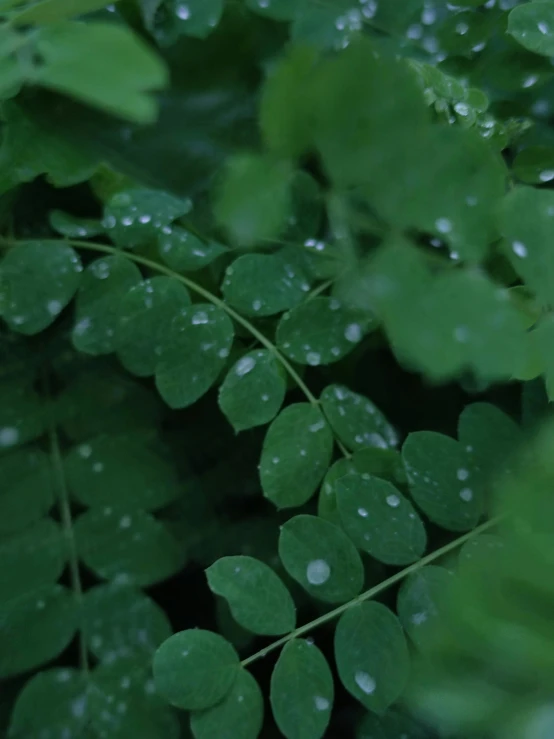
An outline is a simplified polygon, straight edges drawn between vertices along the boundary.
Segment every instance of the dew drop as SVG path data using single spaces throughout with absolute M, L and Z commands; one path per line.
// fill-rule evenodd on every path
M 461 490 L 459 495 L 461 499 L 465 502 L 470 502 L 473 498 L 473 491 L 469 488 L 465 488 Z
M 375 680 L 367 673 L 359 670 L 355 674 L 354 678 L 357 685 L 364 693 L 368 695 L 372 694 L 375 690 L 376 686 Z
M 4 427 L 0 429 L 0 447 L 8 447 L 12 446 L 16 444 L 19 438 L 19 432 L 17 428 L 13 427 Z
M 247 356 L 240 358 L 235 367 L 235 371 L 237 375 L 241 377 L 245 375 L 251 371 L 255 366 L 256 362 L 254 358 Z
M 330 568 L 327 562 L 321 558 L 310 562 L 307 567 L 306 574 L 306 578 L 311 585 L 322 585 L 329 579 L 330 573 Z
M 546 182 L 551 181 L 554 177 L 554 170 L 544 170 L 540 173 L 539 178 L 541 182 Z
M 316 366 L 320 364 L 321 360 L 320 354 L 315 352 L 309 352 L 306 356 L 306 360 L 308 364 L 312 366 Z
M 415 625 L 420 625 L 424 623 L 427 619 L 427 613 L 425 612 L 421 612 L 419 613 L 415 613 L 411 618 L 411 622 Z
M 469 472 L 467 469 L 461 468 L 457 470 L 457 479 L 461 481 L 462 481 L 466 480 L 469 476 Z
M 399 506 L 400 504 L 400 500 L 398 496 L 394 494 L 393 494 L 386 496 L 386 502 L 390 507 L 395 508 Z
M 356 323 L 352 323 L 347 326 L 344 333 L 345 337 L 349 342 L 356 343 L 360 341 L 362 336 L 362 333 L 360 325 Z
M 520 241 L 514 241 L 512 244 L 512 250 L 518 257 L 523 258 L 527 257 L 528 252 L 526 246 Z
M 329 706 L 329 702 L 326 698 L 319 696 L 315 696 L 314 699 L 314 703 L 317 711 L 323 711 L 328 710 Z
M 62 303 L 57 300 L 52 300 L 47 303 L 47 309 L 51 316 L 56 316 L 61 312 L 62 308 Z
M 449 233 L 452 229 L 452 224 L 450 220 L 446 218 L 440 218 L 435 221 L 435 225 L 438 231 L 443 234 Z
M 207 313 L 204 311 L 199 311 L 193 315 L 191 321 L 193 325 L 197 325 L 209 323 L 209 319 Z
M 132 521 L 130 516 L 126 515 L 120 519 L 120 525 L 119 523 L 120 528 L 124 529 L 130 527 Z
M 363 518 L 365 518 L 369 516 L 368 511 L 364 508 L 360 507 L 357 512 L 359 513 L 357 514 Z
M 176 14 L 181 20 L 188 20 L 190 16 L 190 10 L 187 5 L 183 4 L 177 7 Z

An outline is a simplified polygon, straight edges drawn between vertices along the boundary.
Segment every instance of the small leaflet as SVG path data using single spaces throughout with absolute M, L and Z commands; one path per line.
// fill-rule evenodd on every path
M 425 647 L 425 634 L 432 634 L 440 615 L 441 600 L 452 577 L 452 573 L 442 567 L 431 565 L 422 568 L 405 579 L 400 588 L 397 598 L 397 611 L 400 621 L 406 632 L 418 647 Z
M 554 56 L 554 8 L 550 2 L 535 2 L 521 5 L 512 9 L 508 17 L 508 25 L 507 32 L 512 35 L 517 42 L 530 51 L 549 57 Z
M 104 228 L 101 222 L 95 219 L 81 218 L 59 210 L 54 210 L 49 213 L 49 220 L 51 227 L 59 233 L 68 238 L 75 239 L 81 239 L 90 238 L 104 233 Z
M 170 268 L 178 272 L 187 272 L 199 270 L 207 266 L 220 256 L 228 252 L 228 248 L 215 242 L 206 243 L 190 232 L 177 226 L 163 228 L 158 238 L 158 247 L 161 258 Z

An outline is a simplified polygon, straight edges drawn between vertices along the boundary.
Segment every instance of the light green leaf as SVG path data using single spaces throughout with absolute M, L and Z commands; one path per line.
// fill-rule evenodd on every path
M 321 398 L 323 412 L 337 435 L 348 448 L 354 450 L 359 450 L 369 447 L 387 449 L 398 445 L 398 436 L 396 432 L 376 406 L 368 399 L 363 396 L 353 392 L 343 385 L 329 385 L 322 391 Z
M 45 426 L 45 405 L 29 378 L 24 376 L 23 381 L 20 379 L 0 382 L 0 453 L 19 445 L 35 439 L 43 434 Z
M 172 222 L 191 211 L 192 205 L 191 201 L 187 199 L 180 199 L 164 191 L 138 188 L 116 192 L 105 205 L 103 224 L 113 242 L 120 247 L 132 249 L 142 246 L 147 246 L 158 238 L 164 230 L 169 230 Z
M 142 592 L 130 587 L 109 583 L 95 587 L 86 592 L 83 605 L 84 624 L 83 631 L 85 635 L 88 649 L 101 662 L 112 664 L 118 660 L 131 658 L 136 662 L 149 666 L 154 652 L 159 645 L 171 635 L 171 626 L 165 612 L 152 600 Z
M 283 370 L 271 352 L 264 349 L 254 351 L 244 355 L 232 366 L 221 385 L 218 398 L 219 406 L 237 432 L 270 422 L 280 410 L 286 393 L 286 381 Z
M 249 254 L 240 257 L 227 268 L 225 278 L 222 284 L 222 290 L 225 300 L 242 314 L 252 316 L 267 316 L 279 313 L 300 303 L 310 288 L 306 276 L 298 265 L 289 262 L 279 255 Z
M 44 518 L 21 532 L 0 541 L 0 559 L 2 566 L 0 573 L 0 602 L 5 603 L 30 594 L 57 581 L 66 564 L 66 544 L 60 526 L 50 518 Z
M 116 343 L 117 355 L 126 369 L 141 377 L 154 375 L 160 352 L 158 342 L 174 316 L 183 308 L 190 304 L 190 297 L 186 288 L 174 278 L 159 276 L 141 282 L 133 286 L 122 298 L 119 304 L 118 324 L 116 330 Z
M 156 371 L 156 385 L 162 397 L 171 408 L 183 408 L 189 406 L 206 393 L 216 380 L 225 363 L 233 342 L 234 334 L 233 324 L 223 309 L 209 304 L 195 304 L 182 310 L 173 320 L 162 340 L 160 358 Z
M 410 434 L 403 446 L 402 453 L 411 493 L 416 503 L 433 522 L 446 529 L 456 531 L 465 531 L 474 527 L 482 514 L 483 504 L 483 492 L 479 479 L 474 480 L 476 470 L 468 453 L 461 444 L 450 438 L 435 432 L 421 431 Z
M 64 212 L 59 210 L 54 210 L 49 213 L 49 218 L 50 226 L 56 231 L 64 236 L 74 239 L 79 239 L 90 238 L 104 233 L 104 228 L 102 224 L 99 220 L 90 218 L 81 218 Z
M 430 739 L 429 728 L 420 724 L 410 715 L 390 710 L 383 716 L 377 716 L 371 713 L 367 713 L 357 729 L 356 739 L 400 739 Z
M 334 697 L 333 677 L 325 657 L 315 645 L 301 639 L 294 639 L 285 645 L 274 668 L 271 679 L 270 700 L 275 720 L 282 734 L 288 739 L 319 739 L 324 735 L 330 719 Z
M 513 267 L 543 305 L 547 307 L 553 305 L 554 287 L 554 260 L 548 245 L 554 237 L 554 191 L 523 186 L 512 188 L 503 200 L 499 214 L 499 227 L 507 242 L 507 253 Z
M 231 690 L 240 670 L 240 664 L 237 653 L 232 646 L 218 634 L 200 629 L 191 629 L 176 633 L 164 642 L 158 649 L 154 657 L 153 668 L 156 687 L 160 695 L 173 705 L 188 710 L 202 710 L 213 706 L 221 701 Z
M 540 184 L 550 181 L 554 176 L 554 147 L 541 145 L 526 147 L 516 155 L 512 167 L 514 174 L 519 180 L 528 184 Z
M 318 409 L 307 403 L 299 403 L 286 407 L 271 424 L 264 440 L 260 465 L 260 477 L 264 495 L 279 508 L 295 507 L 304 504 L 312 496 L 330 464 L 333 445 L 333 438 L 330 428 Z
M 65 458 L 64 468 L 70 490 L 78 501 L 86 505 L 99 507 L 108 506 L 123 508 L 130 511 L 138 509 L 153 510 L 163 507 L 179 497 L 182 493 L 182 486 L 177 477 L 174 465 L 168 460 L 138 439 L 131 436 L 113 435 L 106 434 L 74 447 Z
M 481 478 L 489 479 L 494 476 L 495 480 L 499 481 L 501 475 L 511 475 L 514 470 L 514 463 L 518 449 L 523 442 L 523 434 L 517 423 L 509 416 L 492 404 L 479 402 L 466 405 L 458 420 L 458 442 L 464 446 L 473 467 Z
M 324 297 L 316 297 L 300 305 L 284 315 L 278 325 L 276 337 L 278 346 L 291 359 L 298 363 L 314 366 L 336 362 L 354 349 L 368 331 L 375 327 L 371 318 L 346 307 L 336 299 Z
M 77 627 L 78 615 L 77 603 L 72 592 L 57 584 L 40 589 L 29 595 L 4 604 L 2 610 L 2 629 L 0 629 L 0 677 L 8 677 L 36 668 L 54 658 L 64 650 L 72 640 Z
M 86 565 L 101 578 L 113 579 L 116 584 L 129 584 L 145 586 L 164 580 L 177 572 L 183 566 L 185 554 L 183 545 L 179 543 L 162 523 L 143 511 L 119 509 L 107 506 L 102 509 L 93 508 L 77 518 L 74 528 L 79 554 Z
M 81 277 L 82 266 L 79 258 L 73 249 L 62 242 L 27 241 L 21 243 L 7 252 L 0 264 L 0 313 L 11 329 L 19 333 L 30 335 L 38 333 L 53 323 L 62 310 L 72 299 L 78 287 Z
M 72 342 L 77 350 L 92 355 L 108 354 L 115 350 L 116 346 L 115 332 L 117 328 L 120 304 L 123 297 L 131 287 L 141 280 L 140 271 L 133 262 L 123 256 L 115 255 L 100 258 L 89 264 L 84 272 L 76 300 L 76 321 L 72 334 Z
M 508 25 L 507 32 L 513 36 L 522 46 L 533 52 L 550 57 L 554 55 L 554 6 L 549 2 L 533 2 L 518 6 L 512 9 L 508 17 Z
M 264 635 L 281 635 L 293 630 L 296 623 L 296 608 L 289 592 L 279 577 L 264 563 L 252 557 L 244 556 L 228 556 L 217 560 L 206 572 L 209 587 L 215 594 L 223 597 L 227 600 L 234 618 L 241 626 L 254 633 Z
M 165 86 L 168 80 L 167 70 L 162 61 L 141 38 L 124 25 L 89 21 L 85 23 L 67 21 L 50 25 L 42 28 L 36 43 L 36 51 L 41 57 L 42 65 L 35 69 L 34 82 L 69 95 L 83 102 L 100 107 L 110 113 L 130 119 L 139 123 L 151 123 L 156 119 L 157 107 L 151 92 Z
M 395 486 L 384 480 L 366 474 L 360 475 L 350 474 L 336 481 L 335 486 L 338 508 L 343 527 L 359 549 L 363 550 L 378 560 L 390 565 L 406 565 L 418 560 L 424 553 L 427 542 L 426 532 L 423 523 L 409 500 L 402 495 Z
M 27 448 L 0 456 L 0 479 L 2 483 L 0 490 L 0 536 L 20 531 L 41 518 L 48 512 L 54 501 L 50 464 L 47 455 L 39 449 Z
M 380 603 L 366 602 L 352 607 L 343 614 L 338 622 L 335 634 L 335 655 L 339 676 L 346 689 L 368 709 L 380 715 L 401 695 L 408 679 L 410 663 L 406 640 L 399 621 L 391 611 Z
M 425 644 L 425 634 L 432 633 L 440 616 L 441 599 L 452 577 L 452 573 L 442 567 L 434 566 L 426 566 L 407 577 L 402 584 L 397 597 L 397 613 L 402 625 L 415 644 L 420 647 Z
M 238 673 L 233 686 L 224 699 L 214 706 L 203 711 L 195 711 L 191 713 L 190 722 L 191 730 L 195 739 L 257 739 L 262 728 L 264 708 L 262 693 L 255 679 L 245 670 L 241 669 Z
M 364 569 L 359 555 L 351 541 L 339 527 L 321 518 L 307 515 L 300 515 L 288 520 L 281 528 L 279 539 L 279 555 L 286 570 L 310 595 L 326 602 L 335 603 L 345 602 L 356 596 L 362 588 L 364 579 Z
M 227 230 L 233 241 L 243 248 L 252 247 L 261 242 L 276 239 L 285 227 L 290 207 L 290 187 L 291 171 L 289 163 L 285 161 L 274 161 L 270 159 L 250 154 L 243 154 L 232 157 L 228 162 L 226 171 L 220 185 L 214 208 L 215 215 L 220 224 Z
M 220 256 L 228 252 L 228 248 L 216 242 L 203 242 L 198 237 L 184 229 L 177 226 L 163 228 L 161 233 L 158 237 L 158 246 L 161 257 L 170 268 L 178 272 L 196 271 L 205 267 L 210 264 Z

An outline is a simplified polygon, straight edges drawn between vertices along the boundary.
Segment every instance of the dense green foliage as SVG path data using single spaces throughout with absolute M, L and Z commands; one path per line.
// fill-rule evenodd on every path
M 314 739 L 341 736 L 362 739 L 549 739 L 554 735 L 552 610 L 554 430 L 536 431 L 554 398 L 554 132 L 554 0 L 124 0 L 108 6 L 101 0 L 0 0 L 0 563 L 0 732 L 11 739 Z

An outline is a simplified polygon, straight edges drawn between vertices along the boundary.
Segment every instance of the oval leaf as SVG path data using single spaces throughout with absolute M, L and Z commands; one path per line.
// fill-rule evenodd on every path
M 406 565 L 418 560 L 424 553 L 427 541 L 426 532 L 421 519 L 408 499 L 403 496 L 394 485 L 384 480 L 366 474 L 349 474 L 336 481 L 335 487 L 339 513 L 344 528 L 359 549 L 365 551 L 378 560 L 390 565 Z
M 262 562 L 249 556 L 228 556 L 218 560 L 205 571 L 211 591 L 225 598 L 229 605 L 233 616 L 239 624 L 253 633 L 265 635 L 281 635 L 293 630 L 296 623 L 296 610 L 291 596 L 286 587 L 272 569 Z
M 530 2 L 512 9 L 508 17 L 508 32 L 523 46 L 530 51 L 549 57 L 554 55 L 554 6 L 548 2 Z
M 269 499 L 279 508 L 295 507 L 304 504 L 313 494 L 328 468 L 332 453 L 333 441 L 331 430 L 318 409 L 307 403 L 299 403 L 287 407 L 271 424 L 264 440 L 260 465 L 260 478 L 265 497 Z
M 314 597 L 327 602 L 336 603 L 346 602 L 358 594 L 363 586 L 364 574 L 363 566 L 359 555 L 351 541 L 341 529 L 328 521 L 314 516 L 300 515 L 289 520 L 282 526 L 279 541 L 279 555 L 287 572 Z
M 215 242 L 205 243 L 196 236 L 182 228 L 174 226 L 164 228 L 158 238 L 158 246 L 161 257 L 170 268 L 178 272 L 196 271 L 212 263 L 215 259 L 228 251 L 227 247 Z
M 271 677 L 270 699 L 275 720 L 282 734 L 288 739 L 320 739 L 324 734 L 330 719 L 334 697 L 334 687 L 332 673 L 324 656 L 316 646 L 301 639 L 294 639 L 285 645 L 276 664 Z
M 397 610 L 398 616 L 405 630 L 416 645 L 420 646 L 425 642 L 421 639 L 427 633 L 431 633 L 436 626 L 439 615 L 440 599 L 443 595 L 453 574 L 441 566 L 426 566 L 409 576 L 402 584 L 397 597 Z
M 334 644 L 336 661 L 340 679 L 347 690 L 367 708 L 378 714 L 383 714 L 387 709 L 402 693 L 408 678 L 410 664 L 407 643 L 401 626 L 395 615 L 381 603 L 367 602 L 353 606 L 342 615 L 337 625 Z
M 156 687 L 160 695 L 173 705 L 188 710 L 200 710 L 212 707 L 223 699 L 232 688 L 241 666 L 235 648 L 219 635 L 209 631 L 198 629 L 192 629 L 175 633 L 159 647 L 154 657 L 153 668 Z

